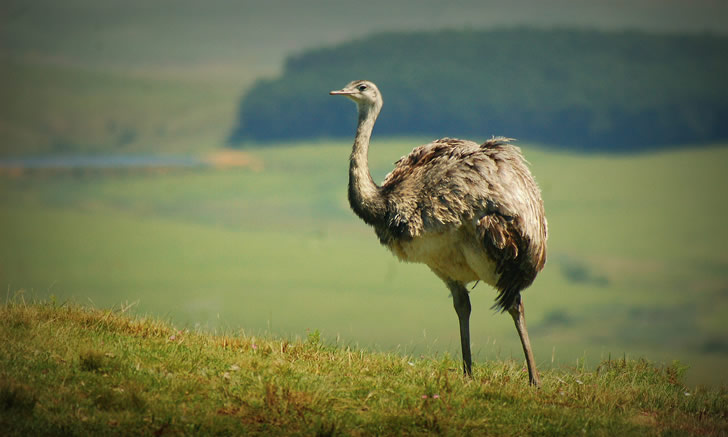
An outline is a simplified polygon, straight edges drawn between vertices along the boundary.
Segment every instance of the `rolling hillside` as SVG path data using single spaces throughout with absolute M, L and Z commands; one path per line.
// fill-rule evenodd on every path
M 135 301 L 140 313 L 165 315 L 181 327 L 244 330 L 251 333 L 296 336 L 317 328 L 328 342 L 338 338 L 343 344 L 421 355 L 459 351 L 456 317 L 444 286 L 425 266 L 400 263 L 377 242 L 375 235 L 348 210 L 345 186 L 350 145 L 343 142 L 299 144 L 247 151 L 260 164 L 254 169 L 82 170 L 1 174 L 0 184 L 0 282 L 11 295 L 21 289 L 31 298 L 88 303 L 104 308 Z M 524 295 L 535 354 L 540 366 L 571 365 L 581 358 L 590 367 L 611 356 L 643 357 L 666 364 L 676 360 L 690 366 L 687 383 L 724 383 L 728 356 L 725 334 L 727 267 L 726 203 L 714 201 L 716 194 L 728 190 L 725 176 L 728 148 L 720 147 L 636 156 L 572 156 L 521 144 L 542 189 L 550 226 L 549 260 L 544 271 Z M 494 291 L 481 283 L 473 291 L 472 337 L 476 362 L 521 355 L 518 339 L 509 317 L 490 313 Z M 395 160 L 422 140 L 374 141 L 371 160 L 375 180 L 381 180 Z

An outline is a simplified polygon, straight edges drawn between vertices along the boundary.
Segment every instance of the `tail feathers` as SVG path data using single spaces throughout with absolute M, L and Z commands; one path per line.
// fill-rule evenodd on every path
M 515 287 L 510 287 L 506 289 L 500 290 L 496 298 L 495 302 L 491 307 L 491 309 L 501 313 L 509 310 L 518 304 L 520 296 L 520 290 Z
M 496 284 L 498 292 L 494 305 L 490 308 L 503 313 L 519 303 L 520 292 L 530 286 L 533 282 L 537 274 L 538 270 L 526 260 L 520 258 L 519 262 L 509 261 L 497 267 L 497 272 L 500 276 Z

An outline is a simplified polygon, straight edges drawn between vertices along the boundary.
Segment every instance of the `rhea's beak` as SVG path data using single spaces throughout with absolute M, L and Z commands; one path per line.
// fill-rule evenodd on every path
M 350 90 L 344 89 L 340 89 L 342 90 L 338 90 L 330 91 L 329 95 L 350 95 L 354 93 Z

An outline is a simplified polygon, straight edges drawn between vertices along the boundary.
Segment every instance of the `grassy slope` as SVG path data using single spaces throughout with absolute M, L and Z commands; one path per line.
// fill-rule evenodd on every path
M 175 328 L 152 318 L 132 318 L 119 311 L 105 311 L 50 304 L 29 304 L 17 299 L 0 307 L 0 424 L 6 435 L 123 435 L 136 434 L 175 435 L 185 434 L 206 435 L 253 433 L 296 435 L 362 435 L 383 434 L 406 435 L 442 434 L 449 435 L 572 435 L 584 433 L 592 435 L 715 435 L 728 432 L 728 397 L 725 390 L 689 390 L 682 385 L 680 367 L 656 367 L 644 361 L 615 360 L 603 363 L 594 371 L 575 368 L 542 372 L 543 386 L 539 391 L 528 386 L 525 370 L 514 361 L 492 362 L 476 368 L 473 380 L 462 378 L 458 363 L 446 356 L 438 359 L 365 352 L 349 348 L 324 346 L 315 331 L 304 341 L 257 338 L 240 334 L 212 335 Z
M 140 312 L 164 315 L 183 326 L 201 325 L 210 329 L 243 328 L 252 333 L 269 332 L 293 337 L 318 328 L 327 340 L 429 356 L 459 352 L 455 317 L 444 286 L 423 266 L 401 264 L 377 244 L 373 234 L 348 211 L 345 197 L 347 144 L 311 144 L 250 151 L 264 162 L 264 171 L 183 171 L 164 174 L 121 174 L 31 175 L 0 179 L 0 244 L 0 282 L 11 293 L 22 288 L 42 299 L 54 294 L 61 301 L 92 302 L 102 307 L 138 300 Z M 676 359 L 691 366 L 688 383 L 724 383 L 728 357 L 725 344 L 727 262 L 724 250 L 726 203 L 712 201 L 714 193 L 724 191 L 728 148 L 716 148 L 631 157 L 576 157 L 530 148 L 525 150 L 544 193 L 550 225 L 550 263 L 525 295 L 529 324 L 539 365 L 572 364 L 581 359 L 593 367 L 602 359 L 626 354 L 669 363 Z M 489 312 L 494 294 L 481 284 L 473 292 L 473 340 L 478 364 L 486 359 L 520 357 L 520 347 L 510 318 Z M 393 161 L 418 141 L 377 141 L 371 153 L 375 179 L 381 179 Z

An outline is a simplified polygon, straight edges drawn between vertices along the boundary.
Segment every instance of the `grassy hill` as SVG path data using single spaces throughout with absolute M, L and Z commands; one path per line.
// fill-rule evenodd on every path
M 594 371 L 578 367 L 542 371 L 543 386 L 539 391 L 530 387 L 522 363 L 514 361 L 491 361 L 477 366 L 472 380 L 461 376 L 459 363 L 447 355 L 425 358 L 371 352 L 323 344 L 316 330 L 303 339 L 259 338 L 236 332 L 214 335 L 176 328 L 155 318 L 129 317 L 124 310 L 89 309 L 72 305 L 58 306 L 52 302 L 28 304 L 18 297 L 0 308 L 0 422 L 4 435 L 295 435 L 579 435 L 716 435 L 728 432 L 728 397 L 725 390 L 687 389 L 680 380 L 684 368 L 616 358 L 601 363 Z

